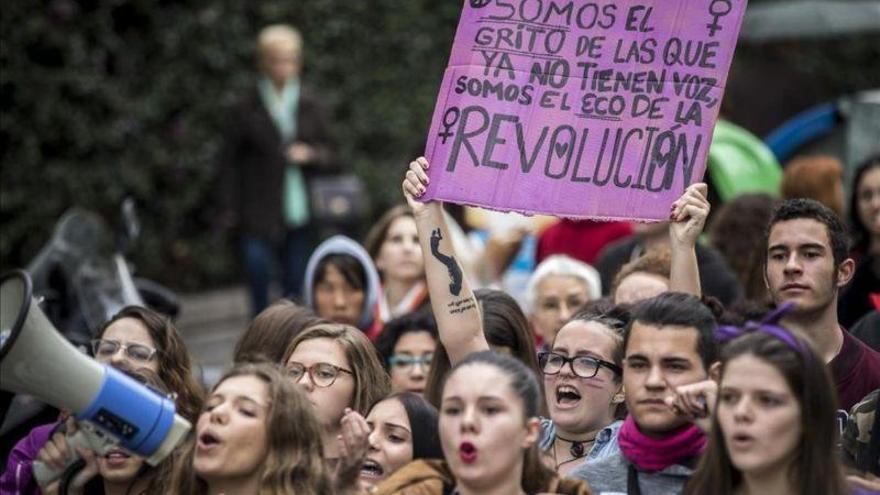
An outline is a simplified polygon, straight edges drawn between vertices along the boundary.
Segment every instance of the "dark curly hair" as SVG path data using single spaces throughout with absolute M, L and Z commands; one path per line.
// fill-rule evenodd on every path
M 394 348 L 401 337 L 407 333 L 421 331 L 428 332 L 435 341 L 439 341 L 439 336 L 436 322 L 434 316 L 429 310 L 424 309 L 405 314 L 386 323 L 375 343 L 379 356 L 385 369 L 389 370 L 389 359 L 394 353 Z

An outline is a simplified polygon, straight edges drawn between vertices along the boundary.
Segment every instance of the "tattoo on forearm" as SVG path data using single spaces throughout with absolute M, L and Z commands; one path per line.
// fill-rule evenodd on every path
M 430 240 L 431 253 L 435 258 L 447 267 L 450 280 L 449 289 L 452 295 L 457 296 L 460 294 L 462 287 L 463 274 L 457 262 L 453 256 L 447 256 L 439 251 L 439 246 L 442 235 L 440 229 L 433 229 Z
M 460 314 L 472 309 L 476 308 L 476 303 L 473 297 L 469 297 L 467 298 L 453 301 L 448 304 L 448 309 L 450 315 Z

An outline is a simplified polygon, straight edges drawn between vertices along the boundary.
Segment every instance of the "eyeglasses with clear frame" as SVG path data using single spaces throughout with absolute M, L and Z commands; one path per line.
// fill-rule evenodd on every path
M 568 364 L 573 374 L 578 377 L 585 378 L 591 378 L 596 376 L 600 367 L 604 367 L 612 371 L 618 376 L 622 376 L 622 369 L 615 364 L 610 362 L 588 356 L 575 356 L 570 358 L 553 352 L 541 352 L 539 355 L 539 361 L 542 371 L 545 375 L 554 375 L 559 374 L 564 366 Z
M 314 364 L 307 367 L 302 363 L 293 362 L 286 364 L 287 373 L 294 381 L 295 383 L 300 381 L 304 374 L 308 373 L 310 379 L 315 386 L 325 388 L 333 385 L 341 373 L 346 373 L 353 376 L 353 372 L 344 368 L 323 362 Z
M 133 360 L 141 362 L 148 362 L 157 354 L 158 350 L 147 345 L 134 343 L 124 344 L 114 340 L 96 339 L 91 341 L 91 345 L 94 357 L 97 358 L 108 360 L 119 351 L 120 347 L 124 351 L 125 355 Z
M 405 354 L 392 355 L 388 360 L 390 367 L 405 372 L 411 372 L 417 364 L 426 372 L 430 371 L 431 365 L 433 358 L 433 353 L 427 353 L 421 356 L 416 356 Z

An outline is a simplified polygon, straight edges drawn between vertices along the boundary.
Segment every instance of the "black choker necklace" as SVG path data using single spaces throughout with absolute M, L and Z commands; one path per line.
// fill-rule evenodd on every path
M 587 451 L 586 444 L 592 443 L 595 439 L 595 437 L 585 440 L 570 440 L 562 437 L 556 434 L 556 439 L 561 440 L 567 442 L 571 444 L 569 451 L 573 458 L 578 459 L 584 457 L 588 453 Z

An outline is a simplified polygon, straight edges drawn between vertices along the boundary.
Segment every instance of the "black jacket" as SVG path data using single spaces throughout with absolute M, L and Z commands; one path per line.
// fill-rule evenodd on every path
M 272 240 L 280 240 L 286 229 L 283 216 L 283 193 L 286 161 L 285 150 L 290 143 L 283 143 L 279 132 L 263 103 L 255 86 L 229 111 L 223 145 L 218 159 L 219 177 L 218 199 L 222 209 L 233 216 L 243 235 Z M 317 175 L 339 172 L 334 155 L 327 114 L 315 96 L 307 87 L 302 87 L 298 108 L 296 141 L 311 145 L 317 151 L 318 159 L 302 168 L 306 181 Z

